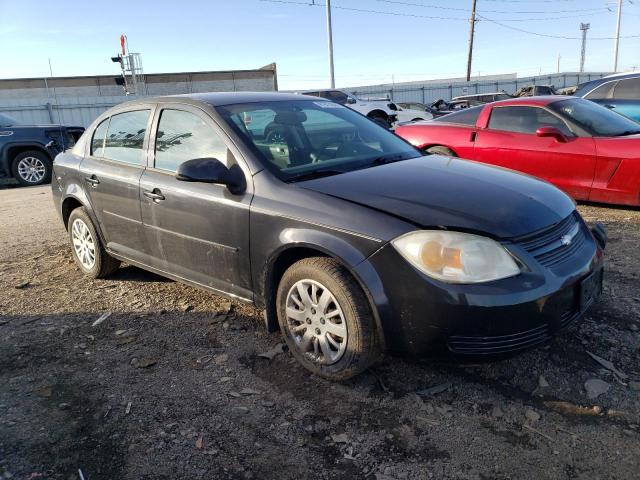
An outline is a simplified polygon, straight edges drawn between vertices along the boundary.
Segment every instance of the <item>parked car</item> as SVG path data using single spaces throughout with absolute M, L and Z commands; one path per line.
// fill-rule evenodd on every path
M 513 169 L 545 179 L 579 200 L 631 205 L 640 205 L 640 125 L 625 117 L 584 99 L 562 96 L 546 96 L 515 99 L 475 107 L 439 118 L 434 121 L 418 125 L 398 127 L 395 132 L 425 152 L 456 156 Z
M 469 100 L 462 100 L 446 102 L 444 99 L 440 99 L 432 103 L 428 108 L 434 117 L 434 118 L 442 116 L 467 108 L 471 106 Z
M 380 352 L 420 355 L 448 352 L 473 356 L 513 352 L 537 345 L 583 314 L 601 292 L 604 238 L 603 229 L 589 230 L 569 197 L 546 182 L 494 167 L 443 157 L 424 158 L 421 152 L 397 136 L 354 111 L 326 100 L 292 94 L 235 92 L 147 98 L 115 106 L 98 117 L 74 148 L 56 157 L 52 189 L 55 206 L 67 230 L 74 258 L 80 270 L 90 277 L 104 277 L 115 272 L 120 261 L 266 309 L 266 327 L 280 330 L 293 356 L 311 372 L 338 381 L 361 372 L 379 358 Z M 264 138 L 264 127 L 245 120 L 268 116 L 286 132 L 278 144 Z
M 585 98 L 613 110 L 634 120 L 640 122 L 640 72 L 620 74 L 612 75 L 587 82 L 578 86 L 574 96 Z
M 396 103 L 397 109 L 398 124 L 418 121 L 429 120 L 434 118 L 433 114 L 427 110 L 425 105 L 417 103 Z
M 84 127 L 75 127 L 56 125 L 24 125 L 6 114 L 0 114 L 0 177 L 14 177 L 21 185 L 37 185 L 50 182 L 53 158 L 59 153 L 73 146 L 84 130 Z
M 331 89 L 326 90 L 320 90 L 301 92 L 305 95 L 320 97 L 348 107 L 368 117 L 386 128 L 390 128 L 398 119 L 396 104 L 387 99 L 362 99 L 350 93 L 341 90 Z
M 514 97 L 525 97 L 534 96 L 553 95 L 557 95 L 558 93 L 552 85 L 531 85 L 522 87 L 515 93 Z
M 513 98 L 513 96 L 508 94 L 504 92 L 496 92 L 492 93 L 488 93 L 476 94 L 465 95 L 453 97 L 452 102 L 461 101 L 465 101 L 469 102 L 469 106 L 474 106 L 497 101 Z

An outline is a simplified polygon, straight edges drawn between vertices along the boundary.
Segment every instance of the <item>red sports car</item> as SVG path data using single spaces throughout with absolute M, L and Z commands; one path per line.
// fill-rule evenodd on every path
M 505 100 L 463 110 L 436 119 L 397 127 L 396 133 L 426 152 L 460 157 L 512 169 L 546 179 L 576 199 L 628 205 L 640 205 L 640 124 L 587 100 L 563 96 L 545 96 Z

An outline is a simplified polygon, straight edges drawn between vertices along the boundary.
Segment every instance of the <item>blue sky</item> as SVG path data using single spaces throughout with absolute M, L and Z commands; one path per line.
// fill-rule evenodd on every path
M 0 42 L 3 47 L 0 78 L 48 76 L 50 57 L 54 75 L 118 74 L 117 66 L 108 58 L 118 52 L 120 32 L 127 34 L 131 49 L 142 53 L 145 73 L 255 68 L 277 61 L 280 87 L 284 89 L 328 87 L 325 7 L 306 5 L 313 0 L 290 0 L 301 4 L 245 0 L 69 1 L 0 0 Z M 470 0 L 332 0 L 336 80 L 338 87 L 459 76 L 465 75 Z M 595 37 L 613 37 L 615 30 L 615 0 L 477 0 L 479 15 L 508 26 L 547 35 L 580 37 L 579 22 L 590 22 L 585 70 L 608 71 L 612 68 L 613 40 L 596 40 Z M 550 38 L 519 32 L 481 18 L 476 27 L 473 74 L 517 73 L 521 76 L 553 72 L 560 54 L 562 71 L 577 71 L 579 63 L 580 40 Z M 640 38 L 622 38 L 620 45 L 620 69 L 640 68 Z M 624 0 L 622 35 L 640 35 L 640 0 Z

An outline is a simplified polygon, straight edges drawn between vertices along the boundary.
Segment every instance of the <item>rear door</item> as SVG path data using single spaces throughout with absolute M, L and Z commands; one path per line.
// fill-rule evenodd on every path
M 491 110 L 487 128 L 478 129 L 474 149 L 474 158 L 479 161 L 512 169 L 542 178 L 552 183 L 577 199 L 587 199 L 592 185 L 597 160 L 594 141 L 592 137 L 579 137 L 574 134 L 562 119 L 544 108 L 535 106 L 495 106 Z M 567 136 L 567 142 L 560 142 L 553 138 L 537 136 L 535 132 L 539 127 L 556 127 Z
M 139 200 L 139 181 L 145 166 L 144 152 L 147 146 L 152 107 L 148 106 L 116 113 L 100 123 L 94 131 L 88 150 L 80 166 L 80 173 L 93 210 L 98 220 L 108 248 L 132 260 L 143 261 L 148 249 L 142 229 L 142 221 Z
M 252 195 L 252 186 L 246 169 L 248 187 L 246 193 L 234 195 L 224 185 L 178 181 L 175 175 L 179 165 L 185 161 L 197 158 L 215 158 L 230 167 L 238 163 L 239 155 L 217 124 L 203 111 L 193 106 L 170 104 L 159 108 L 154 121 L 155 128 L 150 141 L 149 166 L 142 176 L 140 201 L 145 232 L 152 247 L 152 266 L 187 280 L 218 291 L 251 299 L 249 240 L 249 207 Z

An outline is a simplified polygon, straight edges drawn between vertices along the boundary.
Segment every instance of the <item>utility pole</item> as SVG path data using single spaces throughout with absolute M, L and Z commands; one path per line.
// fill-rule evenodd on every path
M 330 79 L 330 88 L 335 88 L 334 64 L 333 55 L 332 29 L 331 12 L 331 4 L 330 0 L 326 0 L 326 14 L 327 26 L 328 48 L 329 69 Z
M 470 80 L 472 64 L 472 56 L 473 50 L 474 34 L 476 19 L 476 4 L 477 0 L 472 0 L 472 11 L 471 16 L 469 21 L 470 25 L 469 42 L 468 51 L 467 68 L 466 81 L 469 82 Z
M 620 28 L 621 22 L 622 4 L 622 0 L 618 0 L 616 32 L 614 44 L 614 64 L 613 68 L 614 74 L 618 69 L 618 54 L 619 50 Z
M 560 67 L 561 55 L 559 54 L 557 58 L 557 73 L 560 73 Z
M 587 31 L 590 27 L 590 23 L 581 23 L 580 28 L 582 32 L 581 58 L 580 59 L 580 73 L 584 72 L 584 68 L 586 49 L 586 39 Z

